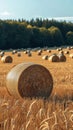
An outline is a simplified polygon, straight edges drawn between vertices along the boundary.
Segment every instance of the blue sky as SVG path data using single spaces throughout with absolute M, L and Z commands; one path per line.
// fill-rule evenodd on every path
M 48 18 L 51 19 L 51 18 L 59 20 L 73 20 L 73 0 L 0 0 L 0 19 L 20 19 L 18 18 L 23 19 L 21 18 L 28 20 L 32 19 L 33 17 L 34 19 L 38 17 L 39 18 L 46 18 L 44 19 Z

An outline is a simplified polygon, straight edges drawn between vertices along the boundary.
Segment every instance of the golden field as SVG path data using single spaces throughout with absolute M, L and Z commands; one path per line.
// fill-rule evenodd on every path
M 37 55 L 37 52 L 32 52 L 32 56 L 30 57 L 22 51 L 21 53 L 21 57 L 19 57 L 18 58 L 17 53 L 13 55 L 11 52 L 5 52 L 5 55 L 10 55 L 11 57 L 12 55 L 13 61 L 12 63 L 2 63 L 0 60 L 0 130 L 73 130 L 73 59 L 69 57 L 69 54 L 66 54 L 65 55 L 67 60 L 65 61 L 67 62 L 51 62 L 47 60 L 43 60 L 42 57 L 42 56 L 47 55 L 49 56 L 54 53 L 60 53 L 56 50 L 52 50 L 51 54 L 46 51 L 43 51 L 42 55 L 40 56 Z M 15 99 L 14 97 L 10 96 L 6 88 L 6 76 L 9 71 L 16 65 L 23 62 L 31 62 L 43 65 L 44 66 L 51 72 L 53 79 L 54 84 L 53 85 L 53 90 L 50 97 L 47 99 L 46 100 L 42 99 Z M 70 54 L 72 53 L 73 53 L 73 49 L 69 50 Z M 63 49 L 63 51 L 66 51 L 68 49 Z

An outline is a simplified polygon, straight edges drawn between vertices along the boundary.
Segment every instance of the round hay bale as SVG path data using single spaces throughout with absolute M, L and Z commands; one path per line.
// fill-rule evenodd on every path
M 59 54 L 64 54 L 64 51 L 59 51 Z
M 66 56 L 63 54 L 58 54 L 59 60 L 61 62 L 65 62 L 66 60 Z
M 69 51 L 65 51 L 64 54 L 69 54 Z
M 30 50 L 27 50 L 27 53 L 30 53 Z
M 43 51 L 46 51 L 47 49 L 48 48 L 43 48 Z
M 59 58 L 56 54 L 52 54 L 54 55 L 49 56 L 48 60 L 52 62 L 59 62 Z
M 1 57 L 3 57 L 5 53 L 4 51 L 1 51 L 0 54 Z
M 47 50 L 47 52 L 51 53 L 51 50 Z
M 38 56 L 42 55 L 41 54 L 41 52 L 38 52 Z
M 41 58 L 44 60 L 48 60 L 48 55 L 45 55 Z
M 63 49 L 61 48 L 57 48 L 57 51 L 61 51 Z
M 42 53 L 42 50 L 38 50 L 38 54 L 39 52 Z
M 68 56 L 71 58 L 73 58 L 73 53 Z
M 17 52 L 17 56 L 20 57 L 21 57 L 21 53 L 19 52 Z
M 42 50 L 39 50 L 38 53 L 39 57 L 42 53 Z
M 47 97 L 45 98 L 49 97 L 52 91 L 53 87 L 53 80 L 52 76 L 49 71 L 50 70 L 47 70 L 44 66 L 32 63 L 22 63 L 18 65 L 13 68 L 12 69 L 8 74 L 6 80 L 7 90 L 9 91 L 10 95 L 12 95 L 17 98 L 20 97 L 22 98 L 27 97 Z
M 15 54 L 13 50 L 12 53 L 13 54 Z
M 73 46 L 71 46 L 71 49 L 73 49 Z
M 13 54 L 17 53 L 17 50 L 13 50 L 12 53 Z
M 30 50 L 26 50 L 25 52 L 24 50 L 24 54 L 26 54 L 30 53 Z
M 6 57 L 6 55 L 1 58 L 1 62 L 6 63 L 12 63 L 13 60 L 11 56 L 7 55 Z
M 5 54 L 0 54 L 1 57 L 5 56 L 3 55 Z
M 24 51 L 24 54 L 27 54 L 27 51 Z
M 69 47 L 67 47 L 68 50 L 72 50 L 71 49 L 70 45 Z
M 33 55 L 29 52 L 28 55 L 30 57 Z

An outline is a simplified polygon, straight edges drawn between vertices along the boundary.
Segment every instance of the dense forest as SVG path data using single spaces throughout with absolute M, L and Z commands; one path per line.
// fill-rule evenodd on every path
M 18 19 L 20 20 L 0 20 L 0 49 L 8 49 L 13 48 L 11 49 L 26 48 L 30 48 L 43 47 L 47 46 L 48 47 L 53 47 L 57 46 L 56 47 L 68 45 L 67 46 L 73 45 L 73 23 L 64 21 L 60 21 L 59 23 L 59 21 L 44 19 L 43 20 L 38 18 L 36 20 L 32 19 L 29 21 L 22 19 L 23 20 Z

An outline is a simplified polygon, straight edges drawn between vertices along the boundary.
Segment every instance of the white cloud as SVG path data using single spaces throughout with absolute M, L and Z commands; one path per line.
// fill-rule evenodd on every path
M 10 16 L 12 14 L 10 12 L 6 11 L 2 12 L 1 11 L 0 16 Z
M 73 17 L 51 17 L 53 18 L 48 18 L 49 20 L 53 19 L 56 20 L 60 20 L 61 22 L 61 20 L 65 21 L 63 20 L 68 21 L 72 21 L 73 19 Z

